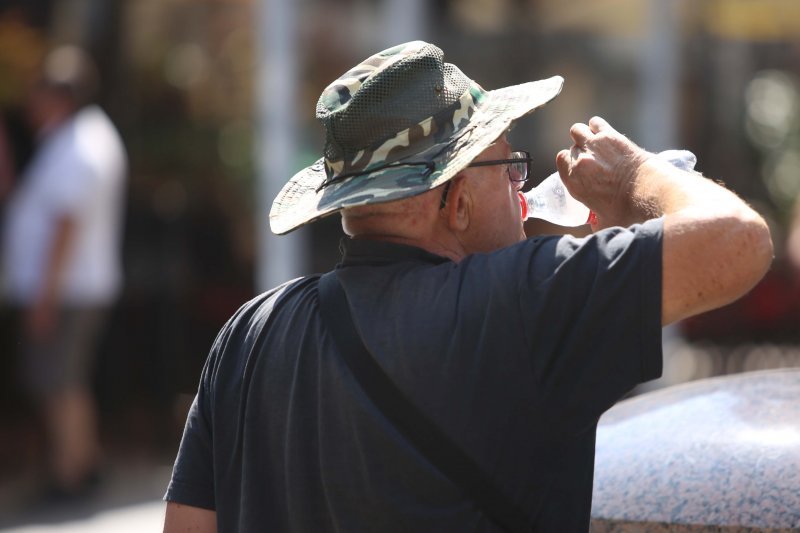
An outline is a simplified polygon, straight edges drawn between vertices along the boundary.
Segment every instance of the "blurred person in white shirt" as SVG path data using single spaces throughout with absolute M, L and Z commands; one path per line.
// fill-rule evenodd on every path
M 36 150 L 8 201 L 3 232 L 3 267 L 6 297 L 19 313 L 20 370 L 22 382 L 42 414 L 48 440 L 48 484 L 50 495 L 70 497 L 81 494 L 96 481 L 100 453 L 95 402 L 91 392 L 91 374 L 97 345 L 106 318 L 121 289 L 121 231 L 128 163 L 126 153 L 118 132 L 104 111 L 92 102 L 99 84 L 96 68 L 86 53 L 75 47 L 60 47 L 49 54 L 43 63 L 42 74 L 28 96 L 26 114 L 36 137 Z

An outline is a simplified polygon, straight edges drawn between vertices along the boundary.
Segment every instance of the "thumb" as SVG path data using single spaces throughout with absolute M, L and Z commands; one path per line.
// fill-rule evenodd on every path
M 563 181 L 564 177 L 569 175 L 571 156 L 570 151 L 566 149 L 559 151 L 556 157 L 556 167 Z

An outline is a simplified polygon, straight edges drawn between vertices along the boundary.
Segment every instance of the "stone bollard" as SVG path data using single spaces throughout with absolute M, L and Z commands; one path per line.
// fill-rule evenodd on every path
M 598 427 L 591 531 L 595 533 L 618 532 L 776 532 L 800 531 L 800 369 L 783 369 L 713 378 L 672 387 L 623 401 L 603 415 Z

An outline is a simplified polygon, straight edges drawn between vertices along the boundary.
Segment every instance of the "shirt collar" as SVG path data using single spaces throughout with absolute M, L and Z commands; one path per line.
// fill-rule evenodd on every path
M 340 242 L 340 250 L 343 256 L 340 266 L 380 265 L 405 261 L 415 261 L 439 264 L 450 261 L 448 258 L 436 255 L 417 247 L 377 240 L 361 239 L 352 239 L 344 236 Z

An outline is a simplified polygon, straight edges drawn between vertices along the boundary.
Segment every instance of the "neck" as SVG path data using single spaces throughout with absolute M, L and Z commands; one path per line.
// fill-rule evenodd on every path
M 432 253 L 458 262 L 468 254 L 468 250 L 464 247 L 451 227 L 439 207 L 441 193 L 437 188 L 417 196 L 387 203 L 362 206 L 345 209 L 342 213 L 342 225 L 345 233 L 355 239 L 365 239 L 380 240 L 417 247 Z
M 56 113 L 50 116 L 40 124 L 36 131 L 36 137 L 40 140 L 46 137 L 69 119 L 72 115 L 71 110 L 63 110 L 62 112 Z

